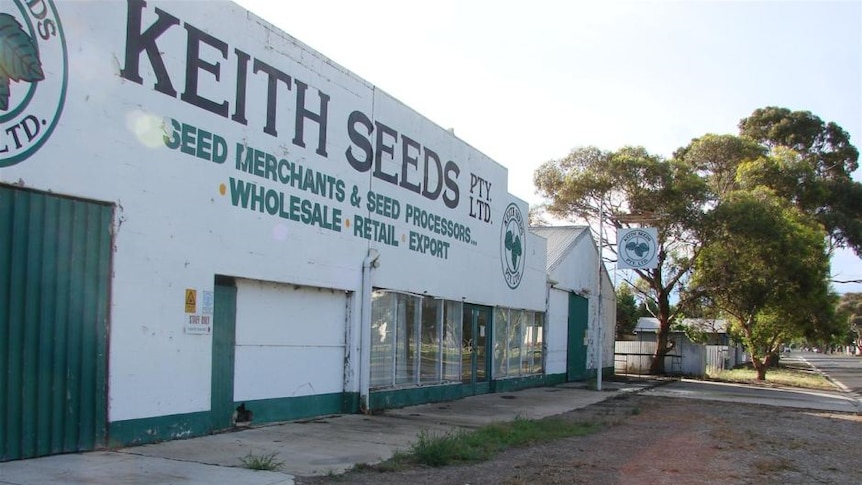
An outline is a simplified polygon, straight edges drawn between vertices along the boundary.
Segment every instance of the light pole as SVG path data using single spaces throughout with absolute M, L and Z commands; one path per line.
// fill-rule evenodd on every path
M 599 233 L 598 256 L 598 303 L 597 316 L 598 338 L 597 361 L 597 382 L 596 387 L 597 391 L 602 391 L 602 370 L 603 348 L 603 323 L 602 318 L 603 296 L 602 271 L 603 259 L 602 255 L 603 247 L 603 205 L 604 195 L 599 200 Z

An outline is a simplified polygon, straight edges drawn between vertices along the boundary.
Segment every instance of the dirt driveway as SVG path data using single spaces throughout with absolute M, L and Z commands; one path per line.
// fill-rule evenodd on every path
M 602 430 L 589 436 L 572 438 L 505 452 L 492 461 L 474 465 L 437 468 L 420 468 L 396 472 L 360 471 L 338 476 L 297 478 L 298 485 L 338 484 L 377 485 L 395 484 L 418 485 L 540 485 L 549 484 L 631 485 L 737 484 L 778 485 L 841 484 L 860 483 L 860 450 L 862 430 L 862 415 L 829 413 L 796 409 L 658 397 L 630 393 L 563 415 L 568 420 L 604 423 Z

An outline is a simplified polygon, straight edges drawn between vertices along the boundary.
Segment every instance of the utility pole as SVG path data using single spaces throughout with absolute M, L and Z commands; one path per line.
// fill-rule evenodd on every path
M 602 376 L 603 344 L 603 324 L 602 317 L 603 297 L 602 270 L 603 260 L 602 256 L 603 248 L 603 207 L 604 193 L 599 202 L 599 232 L 598 255 L 598 293 L 597 326 L 598 339 L 597 358 L 597 383 L 596 387 L 597 391 L 602 391 Z

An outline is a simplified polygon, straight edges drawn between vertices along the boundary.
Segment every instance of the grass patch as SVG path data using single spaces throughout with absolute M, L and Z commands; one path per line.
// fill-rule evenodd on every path
M 820 374 L 805 370 L 783 367 L 768 369 L 766 375 L 766 382 L 771 384 L 811 389 L 826 390 L 835 390 L 835 386 Z M 725 370 L 709 375 L 709 379 L 718 381 L 751 384 L 760 384 L 764 381 L 757 381 L 755 369 L 749 368 L 737 368 L 739 369 Z
M 260 455 L 255 455 L 250 451 L 246 456 L 240 458 L 243 467 L 251 470 L 270 471 L 279 471 L 283 466 L 285 462 L 278 460 L 278 453 L 276 452 Z
M 406 452 L 400 452 L 387 461 L 375 466 L 379 471 L 389 471 L 401 469 L 408 465 L 422 465 L 436 467 L 489 460 L 497 453 L 511 447 L 516 447 L 545 442 L 567 437 L 588 435 L 601 427 L 595 423 L 578 423 L 556 418 L 548 418 L 540 420 L 531 420 L 520 418 L 513 421 L 494 423 L 472 431 L 464 430 L 436 433 L 424 430 L 419 433 L 417 442 Z

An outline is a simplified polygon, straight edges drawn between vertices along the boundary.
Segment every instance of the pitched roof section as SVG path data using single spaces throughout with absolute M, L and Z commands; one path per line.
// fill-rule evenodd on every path
M 587 226 L 531 226 L 529 231 L 547 240 L 547 256 L 546 269 L 548 273 L 552 272 L 558 266 L 581 239 L 589 234 Z

